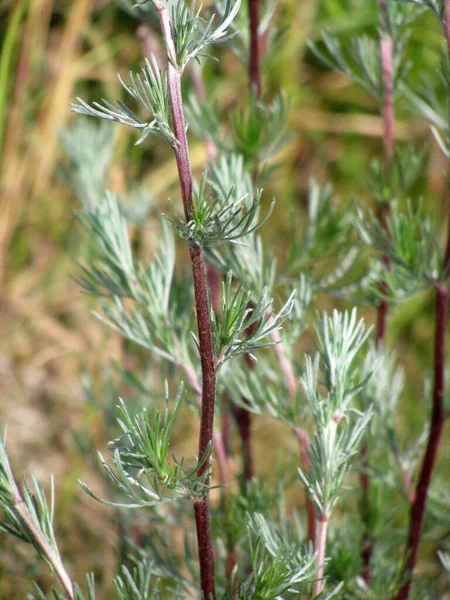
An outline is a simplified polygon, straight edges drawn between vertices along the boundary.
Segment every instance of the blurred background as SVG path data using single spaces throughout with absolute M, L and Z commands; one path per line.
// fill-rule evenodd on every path
M 158 51 L 159 31 L 141 23 L 118 4 L 107 0 L 2 0 L 0 10 L 0 423 L 8 426 L 8 447 L 17 474 L 31 470 L 47 486 L 50 472 L 55 474 L 57 535 L 71 575 L 81 583 L 86 571 L 95 571 L 101 598 L 108 598 L 108 584 L 116 567 L 117 539 L 103 515 L 109 512 L 82 495 L 77 477 L 96 485 L 96 473 L 79 450 L 80 440 L 73 434 L 88 429 L 94 440 L 94 450 L 103 448 L 108 438 L 103 418 L 86 396 L 83 381 L 100 386 L 105 364 L 126 360 L 121 342 L 89 313 L 94 301 L 83 295 L 72 277 L 78 273 L 76 263 L 86 254 L 88 243 L 73 215 L 80 203 L 61 176 L 67 163 L 60 141 L 61 129 L 77 121 L 68 104 L 78 96 L 87 101 L 122 98 L 123 92 L 116 75 L 140 68 L 147 50 Z M 307 48 L 306 40 L 316 40 L 327 26 L 342 37 L 376 32 L 378 14 L 375 0 L 280 0 L 274 19 L 283 32 L 274 58 L 266 64 L 263 88 L 269 97 L 282 88 L 290 102 L 287 142 L 276 159 L 280 164 L 264 195 L 268 203 L 274 195 L 279 203 L 264 233 L 282 244 L 289 227 L 289 210 L 304 214 L 309 176 L 330 182 L 343 201 L 371 202 L 367 175 L 371 159 L 382 152 L 382 122 L 372 97 L 345 77 L 323 68 Z M 105 143 L 111 145 L 112 161 L 108 174 L 108 188 L 122 194 L 140 184 L 139 206 L 167 211 L 167 197 L 178 200 L 176 165 L 170 152 L 157 138 L 148 138 L 142 146 L 135 146 L 136 136 L 131 129 L 117 127 Z M 408 388 L 413 395 L 408 426 L 420 431 L 426 408 L 421 399 L 425 376 L 429 374 L 433 308 L 431 295 L 421 294 L 392 313 L 387 341 L 393 343 L 408 373 Z M 430 147 L 423 173 L 412 192 L 444 221 L 446 186 L 445 162 L 425 123 L 411 114 L 405 102 L 398 102 L 396 136 L 419 147 Z M 46 567 L 36 560 L 33 551 L 2 536 L 0 544 L 0 599 L 24 598 L 32 577 L 46 585 L 50 579 Z M 207 97 L 216 100 L 225 117 L 229 109 L 244 101 L 242 90 L 247 88 L 247 71 L 236 56 L 222 48 L 219 64 L 209 61 L 203 67 Z M 413 28 L 410 42 L 411 80 L 417 81 L 437 68 L 440 36 L 433 18 L 424 15 Z M 155 221 L 141 219 L 137 227 L 140 237 L 139 252 L 147 256 L 155 246 Z M 203 142 L 190 136 L 193 169 L 199 174 L 208 160 Z M 277 432 L 261 419 L 256 425 L 256 436 L 275 446 Z M 196 434 L 188 424 L 176 451 L 191 447 Z M 440 469 L 446 473 L 445 448 L 441 448 Z M 365 311 L 369 322 L 374 320 L 373 311 Z M 333 301 L 323 298 L 324 307 L 331 307 Z M 189 93 L 190 80 L 187 76 L 185 93 Z

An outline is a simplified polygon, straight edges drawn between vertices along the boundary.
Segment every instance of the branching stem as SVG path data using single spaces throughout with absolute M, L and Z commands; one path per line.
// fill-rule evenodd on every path
M 216 370 L 212 342 L 205 267 L 202 251 L 198 246 L 190 246 L 190 255 L 193 277 L 202 373 L 202 397 L 198 460 L 203 458 L 213 442 L 214 416 L 216 389 Z M 168 6 L 164 3 L 154 0 L 154 5 L 159 14 L 163 36 L 166 47 L 166 65 L 174 133 L 178 143 L 174 149 L 185 216 L 188 221 L 193 208 L 193 186 L 181 92 L 181 72 L 171 61 L 176 55 Z M 210 520 L 209 493 L 194 504 L 199 555 L 201 586 L 205 600 L 211 600 L 215 598 L 214 560 Z M 199 469 L 199 477 L 209 468 L 210 460 L 206 460 Z

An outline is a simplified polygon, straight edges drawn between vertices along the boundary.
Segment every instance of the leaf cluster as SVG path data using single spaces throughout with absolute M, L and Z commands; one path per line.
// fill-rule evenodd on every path
M 230 125 L 228 129 L 221 125 L 217 106 L 206 103 L 201 105 L 196 97 L 191 96 L 186 111 L 188 123 L 196 135 L 215 144 L 222 154 L 242 156 L 246 169 L 250 172 L 257 170 L 261 171 L 261 165 L 278 152 L 286 140 L 285 129 L 288 112 L 288 104 L 283 94 L 276 95 L 270 102 L 250 94 L 245 105 L 232 111 L 230 115 Z M 261 172 L 267 177 L 267 172 Z
M 172 122 L 167 77 L 160 72 L 155 56 L 151 54 L 150 59 L 145 59 L 145 66 L 142 70 L 142 75 L 129 72 L 129 84 L 125 83 L 119 75 L 119 81 L 128 94 L 151 115 L 151 120 L 142 122 L 120 99 L 115 106 L 103 98 L 102 103 L 94 102 L 91 106 L 78 97 L 78 104 L 71 104 L 73 112 L 116 122 L 139 130 L 141 134 L 136 144 L 142 143 L 149 134 L 157 135 L 166 141 L 174 149 L 178 144 L 172 129 Z
M 348 51 L 344 50 L 343 46 L 336 36 L 328 30 L 322 34 L 323 47 L 311 42 L 308 45 L 312 53 L 324 64 L 331 69 L 342 73 L 367 90 L 376 100 L 382 106 L 384 94 L 383 74 L 380 51 L 380 46 L 377 40 L 366 35 L 352 39 L 350 43 L 346 45 Z M 411 65 L 405 60 L 408 35 L 403 34 L 395 37 L 394 42 L 392 72 L 394 93 L 399 91 L 401 82 L 405 80 Z
M 106 472 L 119 491 L 121 491 L 132 503 L 119 503 L 102 500 L 85 484 L 80 482 L 84 490 L 93 498 L 105 504 L 125 508 L 147 507 L 184 498 L 191 499 L 202 496 L 205 492 L 209 468 L 200 477 L 197 470 L 208 461 L 210 450 L 196 463 L 186 470 L 184 466 L 184 460 L 177 462 L 175 458 L 169 456 L 170 445 L 175 421 L 183 400 L 183 385 L 179 388 L 172 411 L 169 412 L 169 396 L 167 382 L 165 392 L 165 409 L 163 415 L 156 409 L 151 422 L 146 408 L 134 417 L 131 417 L 124 402 L 120 399 L 118 423 L 122 431 L 121 435 L 109 443 L 113 449 L 112 466 L 108 465 L 100 453 L 99 457 Z
M 104 122 L 98 126 L 85 119 L 78 119 L 72 128 L 60 128 L 59 133 L 59 139 L 63 150 L 67 158 L 67 166 L 60 168 L 58 173 L 64 183 L 79 199 L 84 209 L 91 210 L 103 199 L 107 181 L 107 177 L 114 149 L 113 138 L 114 130 L 110 123 Z
M 277 314 L 273 314 L 273 299 L 269 298 L 267 289 L 264 289 L 260 298 L 253 302 L 253 295 L 251 291 L 246 291 L 242 282 L 233 293 L 232 284 L 232 275 L 229 271 L 223 286 L 223 292 L 220 313 L 215 314 L 211 306 L 210 311 L 211 327 L 214 351 L 217 358 L 217 370 L 229 359 L 239 355 L 246 354 L 254 360 L 253 351 L 273 345 L 272 341 L 266 339 L 273 331 L 279 329 L 284 320 L 288 318 L 292 308 L 295 290 Z
M 315 572 L 314 563 L 315 556 L 312 547 L 299 544 L 296 540 L 284 537 L 277 528 L 260 513 L 256 513 L 250 516 L 249 533 L 250 554 L 252 558 L 252 572 L 239 588 L 238 593 L 239 600 L 274 600 L 283 598 L 283 594 L 288 592 L 300 594 L 308 591 Z
M 358 254 L 358 245 L 353 232 L 353 226 L 351 216 L 351 206 L 344 207 L 337 199 L 332 197 L 332 189 L 330 185 L 320 186 L 314 178 L 309 180 L 307 202 L 307 222 L 301 224 L 294 218 L 290 236 L 287 260 L 287 274 L 297 276 L 299 270 L 306 279 L 314 292 L 326 291 L 331 293 L 342 286 L 342 281 L 348 274 L 354 265 Z
M 401 211 L 395 203 L 391 207 L 385 228 L 373 212 L 366 213 L 359 209 L 355 225 L 363 241 L 389 260 L 389 268 L 384 264 L 380 272 L 381 279 L 384 283 L 384 288 L 380 288 L 380 283 L 374 279 L 372 289 L 375 294 L 393 302 L 404 299 L 440 281 L 444 281 L 448 278 L 448 274 L 443 264 L 443 253 L 439 244 L 439 237 L 436 225 L 429 215 L 425 215 L 420 202 L 415 210 L 409 200 L 406 211 Z
M 159 249 L 154 258 L 145 266 L 133 259 L 127 223 L 116 197 L 109 193 L 104 200 L 93 210 L 80 213 L 78 218 L 93 244 L 97 254 L 88 265 L 82 266 L 83 275 L 76 279 L 85 291 L 98 297 L 112 300 L 100 302 L 104 314 L 97 314 L 98 318 L 130 340 L 148 349 L 156 355 L 177 364 L 188 361 L 189 348 L 186 321 L 190 321 L 189 307 L 185 300 L 190 292 L 190 284 L 183 280 L 178 281 L 175 276 L 175 244 L 170 227 L 163 220 Z M 128 307 L 126 300 L 133 300 L 133 308 Z
M 189 3 L 183 0 L 175 3 L 171 11 L 171 19 L 175 45 L 175 56 L 170 56 L 172 63 L 182 72 L 190 60 L 194 58 L 198 61 L 201 58 L 213 58 L 202 51 L 210 45 L 227 43 L 235 35 L 231 28 L 232 23 L 238 13 L 242 0 L 236 0 L 232 6 L 231 0 L 226 0 L 224 10 L 216 27 L 214 27 L 214 21 L 217 21 L 217 14 L 212 14 L 208 21 L 199 16 L 203 5 L 194 0 Z
M 310 462 L 310 472 L 299 471 L 300 476 L 319 513 L 327 517 L 339 498 L 345 478 L 350 470 L 352 459 L 358 452 L 359 444 L 372 416 L 372 408 L 362 413 L 350 405 L 351 401 L 367 382 L 358 373 L 357 357 L 371 330 L 366 330 L 362 320 L 357 322 L 355 308 L 351 314 L 334 311 L 332 317 L 323 316 L 316 327 L 317 339 L 317 351 L 314 358 L 307 356 L 305 372 L 300 380 L 312 410 L 316 425 L 313 439 L 307 451 Z
M 225 196 L 214 196 L 212 187 L 207 186 L 207 173 L 204 171 L 199 185 L 192 199 L 192 207 L 189 212 L 187 221 L 175 212 L 176 220 L 168 219 L 178 232 L 181 238 L 185 240 L 188 244 L 202 248 L 224 243 L 235 244 L 240 240 L 256 231 L 266 222 L 273 210 L 274 205 L 273 201 L 267 214 L 263 219 L 255 223 L 260 203 L 261 192 L 253 193 L 248 210 L 246 206 L 247 195 L 235 200 L 232 187 Z
M 400 196 L 405 194 L 415 183 L 423 170 L 426 154 L 426 150 L 417 151 L 409 145 L 405 146 L 397 146 L 395 155 L 389 164 L 387 169 L 382 160 L 374 159 L 370 166 L 370 176 L 369 183 L 371 192 L 378 203 L 383 204 L 394 201 Z
M 410 3 L 415 4 L 424 8 L 428 8 L 432 10 L 436 15 L 439 19 L 443 21 L 445 17 L 445 0 L 396 0 L 397 2 L 402 3 Z

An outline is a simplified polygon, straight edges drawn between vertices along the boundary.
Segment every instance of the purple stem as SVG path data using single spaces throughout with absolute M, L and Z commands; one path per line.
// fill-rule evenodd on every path
M 430 432 L 418 482 L 416 487 L 415 498 L 411 507 L 408 537 L 406 548 L 407 559 L 406 568 L 406 581 L 397 596 L 396 600 L 407 600 L 411 588 L 413 572 L 416 562 L 419 547 L 428 492 L 429 487 L 445 420 L 443 404 L 444 396 L 445 370 L 445 355 L 446 331 L 448 316 L 448 291 L 447 284 L 439 281 L 436 285 L 436 303 L 435 314 L 436 318 L 434 350 L 434 383 L 432 412 Z
M 448 316 L 448 283 L 439 281 L 435 286 L 436 297 L 435 304 L 434 376 L 433 400 L 430 431 L 426 448 L 415 493 L 415 497 L 411 507 L 408 537 L 406 547 L 406 581 L 398 593 L 396 600 L 407 600 L 412 586 L 412 579 L 420 543 L 424 516 L 429 488 L 445 421 L 450 414 L 444 412 L 445 372 L 445 352 Z M 446 0 L 443 25 L 445 38 L 450 56 L 450 0 Z M 448 270 L 450 263 L 450 221 L 447 233 L 447 243 L 443 262 L 444 270 Z M 450 85 L 449 83 L 448 98 L 450 114 Z
M 216 390 L 216 367 L 212 343 L 205 266 L 201 248 L 197 246 L 190 246 L 190 256 L 192 269 L 202 372 L 202 394 L 201 415 L 198 456 L 200 461 L 204 457 L 213 441 L 214 413 Z M 171 58 L 176 56 L 169 11 L 165 2 L 153 0 L 159 14 L 163 36 L 166 47 L 166 63 L 169 92 L 174 133 L 178 143 L 174 149 L 185 216 L 188 221 L 193 208 L 193 184 L 182 101 L 181 84 L 181 72 L 173 63 Z M 200 568 L 201 586 L 204 599 L 211 600 L 215 598 L 214 558 L 210 520 L 209 491 L 202 498 L 194 503 Z M 210 465 L 210 457 L 198 470 L 199 477 L 203 475 Z M 208 477 L 206 483 L 210 483 Z
M 383 36 L 380 41 L 381 58 L 383 78 L 384 96 L 384 101 L 382 110 L 384 127 L 384 153 L 385 173 L 389 173 L 395 153 L 394 118 L 393 75 L 393 42 L 391 38 Z M 382 300 L 379 305 L 377 313 L 376 340 L 378 346 L 383 341 L 385 334 L 388 309 L 388 305 L 386 301 Z M 387 222 L 390 208 L 388 203 L 384 203 L 382 207 L 380 218 L 383 226 L 387 231 Z M 387 266 L 389 265 L 389 259 L 384 257 L 384 261 Z M 381 1 L 380 3 L 380 9 L 382 12 Z
M 259 0 L 248 0 L 249 26 L 249 80 L 250 92 L 254 93 L 258 100 L 261 96 L 261 80 L 260 71 L 259 38 L 258 30 L 259 24 Z M 246 481 L 250 481 L 254 475 L 251 437 L 252 439 L 251 426 L 251 413 L 244 408 L 233 406 L 232 411 L 237 424 L 243 448 L 244 468 L 244 477 Z M 253 369 L 253 364 L 250 358 L 246 356 L 246 362 L 249 370 Z M 255 183 L 257 176 L 257 170 L 255 169 L 252 174 L 252 178 Z
M 251 88 L 254 92 L 257 99 L 261 98 L 261 84 L 260 61 L 260 41 L 258 32 L 259 24 L 259 0 L 248 0 L 249 24 L 250 41 L 249 64 L 249 70 L 250 84 Z

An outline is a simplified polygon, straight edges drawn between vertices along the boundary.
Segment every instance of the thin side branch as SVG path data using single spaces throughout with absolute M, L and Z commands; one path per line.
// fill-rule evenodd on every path
M 20 495 L 16 497 L 14 507 L 21 520 L 32 536 L 38 546 L 57 576 L 64 591 L 70 600 L 75 600 L 74 588 L 71 580 L 59 556 L 53 549 L 39 527 L 36 523 Z
M 395 154 L 394 109 L 393 66 L 393 40 L 388 34 L 388 16 L 386 0 L 378 0 L 379 12 L 379 20 L 382 32 L 380 39 L 380 50 L 383 86 L 383 101 L 382 112 L 384 131 L 384 166 L 385 174 L 389 174 Z M 365 523 L 366 531 L 362 552 L 363 570 L 363 579 L 368 585 L 371 576 L 370 563 L 373 550 L 373 541 L 369 532 L 370 509 L 369 493 L 370 487 L 370 479 L 368 474 L 367 443 L 365 443 L 362 450 L 362 469 L 361 480 L 363 515 Z M 375 339 L 377 346 L 384 342 L 388 315 L 388 302 L 382 299 L 377 308 L 376 331 Z M 380 221 L 387 232 L 388 230 L 387 222 L 391 206 L 385 202 L 381 208 Z M 389 258 L 385 255 L 382 261 L 389 267 Z M 381 288 L 384 292 L 386 287 L 382 282 Z
M 318 569 L 316 577 L 317 578 L 314 584 L 314 594 L 318 596 L 322 592 L 324 585 L 324 566 L 326 547 L 326 543 L 328 523 L 328 519 L 326 514 L 322 512 L 316 523 L 316 543 L 315 547 L 317 552 L 316 557 L 315 564 Z

